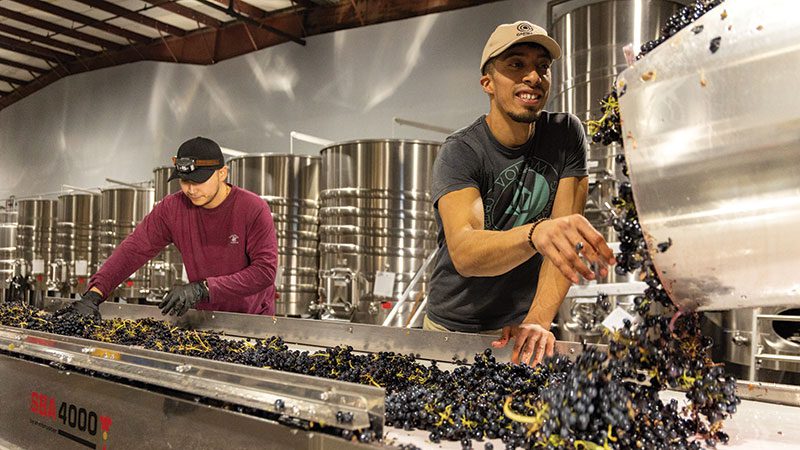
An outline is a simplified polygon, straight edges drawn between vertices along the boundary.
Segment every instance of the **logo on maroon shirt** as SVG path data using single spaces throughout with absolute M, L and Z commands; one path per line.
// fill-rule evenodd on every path
M 229 236 L 229 244 L 231 245 L 235 245 L 239 243 L 239 237 L 237 234 L 233 234 Z

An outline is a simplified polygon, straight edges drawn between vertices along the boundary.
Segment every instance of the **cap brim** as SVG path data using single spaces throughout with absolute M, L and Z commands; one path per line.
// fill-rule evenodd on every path
M 216 169 L 197 169 L 187 174 L 181 173 L 177 171 L 174 167 L 168 181 L 178 178 L 185 181 L 190 181 L 196 183 L 203 183 L 209 179 L 212 176 Z

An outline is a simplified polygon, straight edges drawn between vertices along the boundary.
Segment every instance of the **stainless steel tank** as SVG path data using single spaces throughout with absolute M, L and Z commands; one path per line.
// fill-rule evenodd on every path
M 112 253 L 115 248 L 133 231 L 136 226 L 152 209 L 154 197 L 154 189 L 146 188 L 117 187 L 101 189 L 101 206 L 99 230 L 99 246 L 98 257 L 101 265 Z M 132 275 L 117 288 L 113 294 L 105 294 L 128 298 L 144 298 L 148 292 L 149 284 L 149 264 L 147 264 Z
M 678 1 L 660 0 L 613 0 L 597 1 L 575 0 L 560 0 L 549 2 L 552 37 L 562 46 L 563 54 L 561 59 L 554 61 L 549 110 L 573 113 L 584 122 L 599 118 L 600 101 L 611 90 L 616 76 L 628 66 L 621 47 L 633 42 L 637 54 L 641 44 L 657 37 L 660 29 L 669 17 L 682 6 Z M 588 219 L 608 237 L 613 235 L 608 223 L 610 215 L 606 206 L 616 193 L 617 180 L 620 176 L 614 160 L 614 155 L 622 152 L 617 143 L 607 146 L 592 143 L 590 138 L 589 169 L 590 188 L 585 213 Z
M 276 278 L 276 315 L 304 316 L 310 314 L 309 307 L 317 302 L 319 261 L 318 240 L 318 213 L 320 156 L 263 153 L 233 158 L 228 163 L 230 170 L 230 183 L 259 195 L 270 205 L 273 216 L 279 249 L 278 274 Z
M 737 377 L 758 381 L 788 383 L 797 384 L 800 378 L 800 308 L 796 306 L 749 308 L 721 312 L 722 338 L 719 343 L 722 358 L 728 365 L 725 370 L 738 369 Z M 737 366 L 731 367 L 731 363 Z
M 48 277 L 50 265 L 54 258 L 54 241 L 56 217 L 56 200 L 48 199 L 25 199 L 17 202 L 17 255 L 24 267 L 22 272 L 30 277 L 31 288 L 35 291 L 45 291 L 50 290 Z
M 57 218 L 55 242 L 56 252 L 55 260 L 51 265 L 52 269 L 50 278 L 56 285 L 56 289 L 66 294 L 79 294 L 86 291 L 89 278 L 98 268 L 98 243 L 97 232 L 99 223 L 101 195 L 78 192 L 72 192 L 58 196 L 57 207 Z
M 686 2 L 675 0 L 558 0 L 547 3 L 550 14 L 550 34 L 562 48 L 562 58 L 553 62 L 549 110 L 571 112 L 583 121 L 596 118 L 600 100 L 611 90 L 616 76 L 628 67 L 621 48 L 627 44 L 640 45 L 658 36 L 660 29 L 669 17 L 680 9 Z
M 436 250 L 436 224 L 430 192 L 433 163 L 441 143 L 409 140 L 361 140 L 335 144 L 322 150 L 322 168 L 320 186 L 320 273 L 323 313 L 332 317 L 366 323 L 381 324 L 427 255 Z M 419 293 L 424 293 L 427 282 L 427 276 L 414 290 L 391 325 L 402 326 L 410 318 Z M 380 276 L 378 295 L 374 295 L 377 272 Z
M 800 294 L 797 271 L 800 246 L 797 231 L 800 226 L 800 90 L 793 88 L 800 69 L 800 22 L 795 1 L 775 0 L 766 9 L 761 2 L 728 1 L 700 18 L 694 26 L 684 29 L 621 74 L 617 85 L 626 92 L 620 99 L 625 146 L 640 223 L 650 244 L 672 241 L 672 245 L 666 252 L 655 252 L 655 245 L 649 246 L 653 260 L 669 295 L 676 304 L 686 309 L 719 310 L 799 304 Z M 717 51 L 710 42 L 720 36 Z
M 0 290 L 4 290 L 8 288 L 11 279 L 14 275 L 14 270 L 17 251 L 17 212 L 4 209 L 0 209 Z M 3 296 L 0 296 L 1 303 Z
M 175 166 L 161 166 L 153 169 L 154 177 L 154 198 L 156 203 L 160 201 L 165 197 L 170 194 L 181 191 L 179 178 L 171 181 L 168 181 L 170 175 Z
M 638 46 L 657 37 L 660 27 L 682 6 L 678 1 L 660 0 L 635 1 L 629 0 L 608 0 L 598 1 L 576 0 L 557 0 L 548 3 L 551 36 L 562 46 L 563 57 L 553 62 L 551 91 L 548 110 L 573 113 L 582 121 L 599 118 L 600 100 L 611 91 L 616 75 L 628 67 L 621 48 L 631 42 Z M 611 218 L 609 210 L 605 205 L 610 205 L 617 191 L 618 181 L 622 176 L 615 163 L 614 155 L 623 152 L 617 143 L 607 146 L 592 143 L 589 136 L 590 148 L 588 157 L 589 177 L 589 193 L 584 215 L 609 241 L 617 239 L 609 223 Z M 558 315 L 559 339 L 575 341 L 601 341 L 603 328 L 600 324 L 607 314 L 588 299 L 569 299 L 563 302 Z M 635 277 L 615 275 L 613 269 L 607 278 L 599 279 L 600 283 L 631 282 Z M 628 305 L 632 302 L 631 298 L 619 296 L 611 299 L 613 304 Z
M 183 264 L 181 254 L 174 245 L 170 244 L 157 256 L 150 262 L 149 293 L 147 298 L 153 301 L 159 301 L 175 284 L 183 284 Z M 168 181 L 174 166 L 162 166 L 154 169 L 154 196 L 155 203 L 161 202 L 166 196 L 181 190 L 179 179 Z

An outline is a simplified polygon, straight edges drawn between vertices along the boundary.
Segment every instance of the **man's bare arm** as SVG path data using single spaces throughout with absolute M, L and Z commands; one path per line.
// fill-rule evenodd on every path
M 465 188 L 445 195 L 437 202 L 450 255 L 457 271 L 464 277 L 481 276 L 495 276 L 504 274 L 536 254 L 527 241 L 530 225 L 517 227 L 504 232 L 484 230 L 484 215 L 483 204 L 479 191 L 474 188 Z
M 540 272 L 536 293 L 528 314 L 522 323 L 538 324 L 548 330 L 571 285 L 571 281 L 565 277 L 552 261 L 546 258 L 543 262 Z M 559 186 L 553 206 L 552 218 L 564 217 L 576 214 L 582 214 L 584 209 L 588 192 L 588 178 L 568 178 L 560 180 Z
M 533 356 L 533 365 L 537 364 L 547 355 L 552 355 L 556 337 L 548 330 L 572 282 L 558 266 L 566 261 L 571 261 L 579 255 L 573 244 L 582 241 L 583 237 L 567 226 L 563 226 L 563 222 L 586 220 L 579 214 L 583 211 L 588 191 L 588 179 L 584 178 L 568 178 L 560 180 L 551 215 L 553 219 L 542 228 L 540 237 L 543 241 L 542 246 L 547 245 L 550 250 L 557 249 L 552 258 L 545 256 L 539 275 L 536 293 L 528 314 L 520 325 L 504 327 L 502 337 L 491 344 L 496 348 L 504 347 L 510 340 L 514 339 L 514 347 L 512 353 L 512 362 L 528 364 Z M 602 245 L 607 247 L 603 239 Z
M 474 188 L 465 188 L 445 195 L 437 202 L 451 258 L 457 271 L 464 277 L 481 276 L 496 276 L 506 273 L 535 254 L 527 238 L 533 224 L 527 224 L 504 231 L 484 230 L 483 205 L 479 191 Z M 577 241 L 584 242 L 584 254 L 588 261 L 604 267 L 614 261 L 613 254 L 599 233 L 578 213 L 543 222 L 536 227 L 533 236 L 533 242 L 545 258 L 551 259 L 553 264 L 570 280 L 578 282 L 578 273 L 588 279 L 594 279 L 594 273 L 574 254 L 569 254 L 565 249 L 573 248 Z

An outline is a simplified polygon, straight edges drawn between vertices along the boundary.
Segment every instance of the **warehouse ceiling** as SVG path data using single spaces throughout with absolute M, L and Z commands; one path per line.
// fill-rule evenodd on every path
M 488 3 L 496 0 L 162 0 L 0 0 L 0 110 L 61 78 L 78 73 L 144 60 L 207 65 L 285 42 L 305 45 L 305 37 L 323 33 L 385 22 Z

